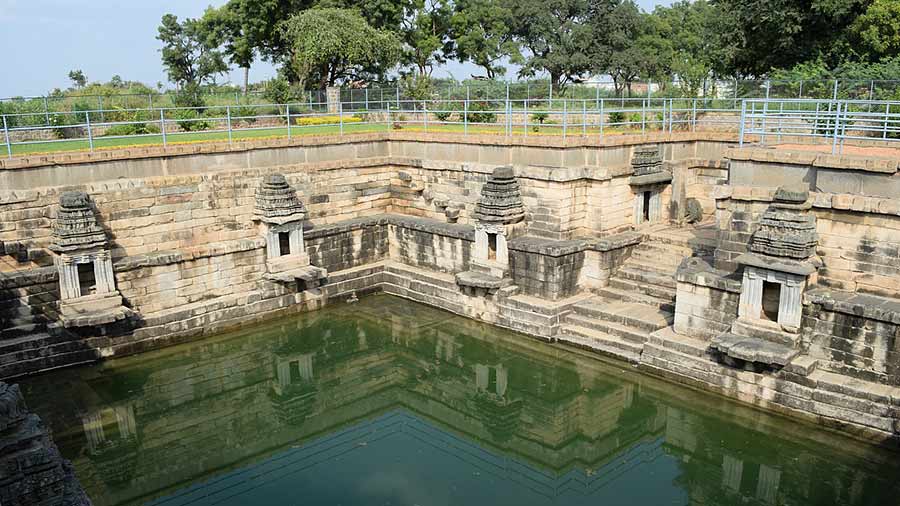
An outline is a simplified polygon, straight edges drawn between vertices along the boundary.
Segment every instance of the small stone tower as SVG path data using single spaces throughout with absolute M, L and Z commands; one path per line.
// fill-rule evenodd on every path
M 105 324 L 126 318 L 133 313 L 123 306 L 122 299 L 116 287 L 108 240 L 105 232 L 98 223 L 88 195 L 83 192 L 74 191 L 62 193 L 50 251 L 56 252 L 55 263 L 59 272 L 60 292 L 60 314 L 65 327 L 92 326 Z
M 511 166 L 497 167 L 483 187 L 474 213 L 475 223 L 475 243 L 471 263 L 471 270 L 457 275 L 457 281 L 460 285 L 492 290 L 500 287 L 502 279 L 508 277 L 509 259 L 507 244 L 509 240 L 524 233 L 525 229 L 525 213 L 518 182 Z
M 303 232 L 303 223 L 306 217 L 306 209 L 282 174 L 274 174 L 265 177 L 256 192 L 255 201 L 254 220 L 259 222 L 261 235 L 266 239 L 267 271 L 266 279 L 282 282 L 302 282 L 302 289 L 317 287 L 326 274 L 325 270 L 311 265 L 305 246 Z
M 640 147 L 635 149 L 631 162 L 633 173 L 629 180 L 634 196 L 634 224 L 639 225 L 650 222 L 657 222 L 663 219 L 662 193 L 673 179 L 672 174 L 663 168 L 662 157 L 658 147 Z
M 799 353 L 799 334 L 802 312 L 802 295 L 808 285 L 815 283 L 817 270 L 821 263 L 816 255 L 817 239 L 815 215 L 809 213 L 811 204 L 808 191 L 781 187 L 776 192 L 772 203 L 762 216 L 749 245 L 749 252 L 738 257 L 737 262 L 744 267 L 737 319 L 730 331 L 712 340 L 711 348 L 725 356 L 768 366 L 782 367 Z

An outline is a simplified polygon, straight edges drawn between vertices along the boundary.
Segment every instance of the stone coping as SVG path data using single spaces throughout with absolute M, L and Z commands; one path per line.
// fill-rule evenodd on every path
M 835 155 L 812 151 L 751 147 L 727 149 L 724 154 L 725 159 L 740 161 L 749 161 L 798 165 L 806 165 L 825 168 L 851 170 L 889 174 L 896 174 L 900 165 L 900 160 L 885 158 L 872 158 L 855 155 Z
M 591 240 L 578 239 L 570 240 L 558 240 L 542 238 L 530 236 L 524 236 L 512 239 L 508 241 L 507 246 L 510 251 L 516 251 L 539 254 L 552 257 L 559 257 L 579 253 L 592 248 L 593 244 Z
M 780 258 L 752 253 L 744 253 L 737 257 L 735 262 L 741 265 L 746 265 L 767 270 L 787 273 L 805 277 L 813 273 L 817 270 L 814 260 L 802 261 L 786 258 Z
M 359 133 L 340 135 L 300 136 L 292 138 L 242 140 L 231 143 L 220 141 L 164 146 L 136 147 L 85 152 L 29 155 L 0 160 L 0 170 L 7 170 L 100 162 L 107 161 L 208 154 L 238 153 L 255 150 L 289 147 L 308 147 L 392 141 L 427 142 L 514 147 L 576 148 L 591 147 L 615 147 L 657 143 L 702 141 L 721 142 L 736 142 L 738 137 L 734 133 L 711 132 L 681 132 L 669 134 L 623 135 L 591 136 L 572 136 L 565 138 L 558 136 L 508 136 L 488 134 L 477 134 L 467 135 L 459 134 L 391 131 L 391 132 Z
M 677 281 L 705 287 L 712 288 L 737 294 L 740 294 L 741 290 L 742 281 L 733 277 L 733 273 L 716 269 L 703 259 L 695 257 L 691 257 L 684 260 L 677 269 L 676 276 Z
M 9 272 L 0 272 L 0 289 L 20 288 L 39 284 L 55 282 L 58 280 L 58 272 L 56 266 L 46 266 L 48 267 L 26 268 Z
M 845 210 L 886 215 L 900 216 L 900 199 L 862 196 L 863 195 L 810 192 L 810 199 L 812 208 L 819 209 Z M 775 188 L 744 186 L 719 185 L 712 188 L 711 197 L 716 200 L 724 200 L 729 199 L 741 201 L 770 202 L 774 201 Z
M 664 170 L 659 172 L 637 176 L 631 176 L 628 181 L 631 186 L 650 185 L 664 183 L 668 183 L 672 181 L 673 177 L 672 173 Z
M 267 242 L 261 237 L 252 239 L 243 239 L 211 243 L 179 250 L 172 250 L 155 252 L 139 255 L 123 257 L 114 262 L 114 270 L 119 273 L 146 267 L 159 266 L 234 253 L 263 248 Z
M 821 305 L 824 309 L 849 315 L 858 316 L 894 324 L 900 325 L 900 299 L 867 294 L 839 291 L 826 288 L 816 288 L 806 292 L 803 298 L 805 304 L 812 304 Z

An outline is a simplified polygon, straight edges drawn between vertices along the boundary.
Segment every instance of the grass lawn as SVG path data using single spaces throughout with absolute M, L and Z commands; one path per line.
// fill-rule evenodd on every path
M 11 145 L 13 156 L 70 152 L 81 152 L 91 150 L 88 139 L 74 139 L 28 143 L 15 143 Z M 505 135 L 505 126 L 501 124 L 479 124 L 466 126 L 461 124 L 435 124 L 408 123 L 400 125 L 402 131 L 483 134 Z M 142 146 L 156 146 L 163 145 L 163 137 L 159 134 L 110 138 L 98 137 L 94 139 L 94 150 L 108 150 Z M 166 135 L 166 144 L 185 144 L 228 140 L 228 131 L 202 131 L 204 132 L 174 133 Z M 232 140 L 238 140 L 272 138 L 284 138 L 288 136 L 287 126 L 261 129 L 238 129 L 232 131 Z M 548 135 L 561 136 L 565 133 L 561 125 L 529 125 L 528 129 L 521 125 L 513 127 L 512 135 Z M 341 131 L 340 125 L 323 125 L 319 126 L 292 126 L 291 136 L 330 135 L 339 135 Z M 391 125 L 374 123 L 356 124 L 344 124 L 343 133 L 348 134 L 387 131 L 391 129 Z M 565 132 L 566 136 L 600 135 L 599 127 L 588 125 L 585 129 L 579 125 L 566 127 Z M 603 135 L 615 135 L 640 132 L 640 130 L 606 127 Z

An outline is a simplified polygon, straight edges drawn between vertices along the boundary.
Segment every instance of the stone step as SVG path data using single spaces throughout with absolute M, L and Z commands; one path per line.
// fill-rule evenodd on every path
M 642 346 L 608 334 L 573 325 L 565 325 L 557 337 L 558 341 L 569 345 L 573 345 L 583 349 L 620 359 L 636 364 L 640 362 Z
M 574 312 L 569 314 L 565 318 L 565 325 L 571 325 L 589 329 L 618 337 L 636 344 L 643 344 L 647 340 L 649 333 L 640 329 L 617 323 L 599 319 L 584 316 Z
M 22 336 L 26 336 L 46 330 L 46 326 L 42 323 L 38 323 L 33 321 L 28 321 L 23 323 L 21 322 L 13 326 L 0 330 L 0 341 L 12 339 Z
M 611 287 L 607 287 L 599 290 L 599 295 L 608 300 L 638 303 L 654 307 L 674 313 L 675 309 L 674 296 L 671 298 L 661 298 L 646 294 L 639 291 L 632 291 L 619 289 Z
M 0 355 L 6 355 L 20 351 L 51 346 L 58 343 L 76 340 L 71 334 L 60 333 L 40 332 L 9 339 L 0 340 Z
M 61 354 L 75 352 L 87 349 L 87 347 L 83 341 L 79 340 L 69 340 L 58 342 L 51 344 L 46 344 L 46 338 L 40 339 L 44 341 L 46 345 L 27 348 L 22 348 L 10 353 L 0 355 L 0 367 L 21 362 L 33 360 Z
M 674 314 L 655 307 L 637 303 L 610 301 L 600 298 L 596 298 L 577 304 L 573 308 L 575 313 L 592 318 L 606 320 L 613 323 L 617 323 L 648 332 L 652 332 L 672 324 L 674 320 Z
M 652 240 L 646 240 L 634 247 L 634 252 L 652 253 L 661 255 L 681 257 L 692 256 L 694 252 L 691 247 L 654 241 Z
M 650 265 L 663 272 L 674 272 L 684 259 L 691 256 L 671 255 L 654 251 L 634 251 L 624 265 L 633 265 L 637 266 L 644 265 Z
M 24 360 L 13 363 L 0 366 L 0 379 L 5 380 L 23 376 L 47 371 L 63 367 L 67 367 L 94 362 L 100 359 L 100 353 L 96 350 L 83 348 L 76 351 L 66 352 Z
M 689 355 L 699 357 L 707 357 L 709 344 L 704 341 L 681 335 L 676 333 L 672 327 L 666 327 L 649 335 L 646 345 L 648 347 L 654 347 L 667 350 L 672 350 L 685 355 Z
M 626 279 L 613 277 L 610 280 L 608 287 L 619 291 L 633 293 L 641 293 L 656 298 L 674 302 L 676 297 L 676 289 L 671 287 L 661 286 L 643 283 L 638 282 Z
M 777 323 L 771 322 L 749 322 L 742 319 L 738 319 L 733 322 L 731 333 L 741 336 L 757 338 L 762 340 L 787 346 L 794 347 L 801 337 L 797 334 L 793 334 L 783 331 Z
M 673 275 L 660 273 L 659 271 L 647 269 L 644 265 L 627 264 L 618 269 L 613 277 L 645 284 L 650 284 L 675 289 L 676 287 L 676 282 Z

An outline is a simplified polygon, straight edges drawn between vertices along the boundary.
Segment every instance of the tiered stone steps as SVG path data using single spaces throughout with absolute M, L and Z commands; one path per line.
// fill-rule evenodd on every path
M 0 281 L 7 289 L 0 291 L 0 379 L 7 379 L 17 377 L 29 372 L 46 370 L 96 360 L 99 355 L 76 336 L 68 332 L 32 307 L 52 307 L 50 294 L 24 295 L 17 286 L 16 277 L 28 276 L 41 267 L 30 262 L 22 263 L 9 256 L 0 256 Z
M 643 348 L 651 333 L 671 325 L 674 320 L 676 285 L 674 275 L 678 266 L 685 257 L 692 256 L 693 250 L 684 244 L 651 240 L 643 242 L 635 248 L 630 258 L 620 267 L 607 286 L 599 292 L 597 296 L 573 306 L 573 311 L 565 317 L 558 340 L 633 362 L 639 362 Z

